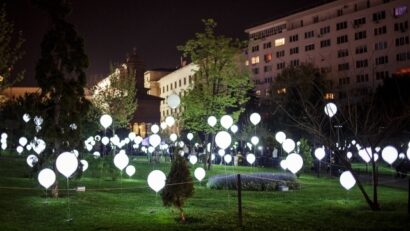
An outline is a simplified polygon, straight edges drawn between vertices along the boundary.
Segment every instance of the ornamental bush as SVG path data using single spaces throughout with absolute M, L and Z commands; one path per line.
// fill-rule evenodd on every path
M 242 190 L 255 191 L 274 191 L 278 190 L 282 186 L 287 186 L 290 190 L 299 188 L 299 184 L 296 180 L 296 178 L 293 174 L 287 173 L 254 173 L 252 174 L 241 174 Z M 217 175 L 210 177 L 206 186 L 212 189 L 237 189 L 237 174 L 231 174 L 227 175 Z

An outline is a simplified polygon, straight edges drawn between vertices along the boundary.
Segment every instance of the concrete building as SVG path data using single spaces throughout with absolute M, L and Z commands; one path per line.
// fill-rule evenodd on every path
M 249 44 L 246 63 L 251 71 L 251 78 L 255 84 L 257 94 L 261 97 L 266 97 L 269 93 L 268 89 L 279 73 L 286 67 L 307 62 L 312 63 L 326 74 L 329 85 L 333 90 L 325 96 L 329 99 L 343 99 L 347 97 L 358 97 L 381 84 L 383 79 L 393 74 L 410 73 L 409 12 L 410 0 L 337 0 L 305 10 L 252 27 L 245 30 L 249 35 Z

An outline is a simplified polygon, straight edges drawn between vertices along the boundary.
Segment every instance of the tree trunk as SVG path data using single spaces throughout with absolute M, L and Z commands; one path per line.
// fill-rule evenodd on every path
M 184 212 L 182 208 L 179 208 L 180 212 L 180 221 L 181 223 L 185 223 L 186 219 Z
M 58 187 L 58 182 L 57 180 L 53 186 L 52 185 L 51 193 L 53 198 L 58 198 L 59 194 Z
M 380 206 L 378 202 L 378 170 L 375 162 L 373 160 L 372 163 L 372 172 L 373 190 L 373 206 L 372 210 L 380 210 Z

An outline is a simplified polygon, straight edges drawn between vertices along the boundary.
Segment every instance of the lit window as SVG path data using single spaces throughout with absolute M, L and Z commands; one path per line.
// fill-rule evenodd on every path
M 405 15 L 407 12 L 407 6 L 400 6 L 395 8 L 394 9 L 394 16 L 397 17 Z
M 275 47 L 281 46 L 285 44 L 285 38 L 279 38 L 281 39 L 276 39 L 275 42 Z
M 247 66 L 249 65 L 249 61 L 247 59 L 245 62 L 246 67 Z
M 252 64 L 256 64 L 259 63 L 259 56 L 256 56 L 251 58 L 251 62 Z
M 334 93 L 326 93 L 324 98 L 327 100 L 333 100 L 334 98 Z
M 277 90 L 277 94 L 286 94 L 286 88 L 282 88 Z

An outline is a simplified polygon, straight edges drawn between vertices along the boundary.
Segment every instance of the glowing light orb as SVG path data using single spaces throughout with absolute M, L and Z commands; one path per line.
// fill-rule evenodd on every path
M 231 132 L 235 134 L 235 132 L 236 134 L 238 130 L 238 126 L 236 125 L 232 125 L 230 128 Z
M 281 144 L 286 140 L 286 134 L 284 132 L 280 131 L 276 133 L 275 136 L 276 141 Z
M 128 135 L 129 140 L 132 141 L 136 138 L 136 134 L 134 132 L 130 132 Z
M 110 125 L 111 127 L 111 125 L 113 121 L 111 116 L 107 114 L 105 114 L 101 116 L 100 119 L 100 123 L 106 130 Z
M 252 124 L 256 126 L 261 121 L 261 117 L 260 114 L 255 112 L 256 113 L 252 113 L 250 116 L 250 120 Z
M 282 160 L 280 162 L 280 167 L 284 170 L 288 169 L 287 168 L 287 166 L 286 159 Z
M 259 138 L 256 136 L 252 136 L 251 139 L 251 143 L 256 146 L 259 142 Z
M 17 154 L 21 154 L 24 150 L 25 149 L 21 146 L 18 146 L 16 149 L 16 151 L 19 153 Z
M 295 143 L 292 139 L 288 138 L 289 139 L 285 139 L 282 144 L 282 149 L 283 147 L 284 151 L 288 153 L 292 152 L 295 148 Z
M 95 159 L 97 159 L 101 156 L 100 152 L 96 151 L 92 153 L 94 154 L 93 155 Z
M 256 158 L 254 154 L 250 153 L 251 154 L 246 155 L 246 159 L 249 164 L 251 165 L 255 162 Z
M 350 171 L 346 171 L 341 174 L 339 179 L 340 183 L 346 190 L 350 190 L 356 183 L 356 181 L 353 176 L 351 172 Z
M 289 154 L 286 159 L 286 165 L 289 170 L 290 171 L 294 174 L 298 172 L 303 166 L 303 161 L 302 157 L 298 154 L 294 153 L 290 154 Z
M 130 166 L 127 166 L 125 170 L 127 175 L 130 177 L 131 177 L 135 174 L 136 170 L 134 166 L 132 165 L 128 165 Z
M 167 116 L 165 120 L 165 124 L 166 123 L 168 127 L 172 127 L 174 125 L 175 121 L 174 117 L 170 116 Z
M 218 155 L 222 157 L 225 155 L 225 150 L 223 149 L 219 149 L 218 151 Z
M 26 163 L 29 165 L 27 166 L 33 167 L 38 161 L 38 157 L 32 154 L 28 156 L 26 160 Z
M 127 166 L 129 162 L 129 158 L 128 157 L 125 153 L 120 151 L 117 155 L 116 154 L 114 158 L 113 162 L 114 160 L 114 165 L 121 171 Z
M 320 161 L 324 158 L 326 153 L 325 152 L 324 148 L 323 148 L 319 147 L 321 148 L 316 148 L 314 152 L 315 157 Z
M 19 139 L 19 143 L 23 148 L 27 143 L 28 141 L 26 137 L 20 137 Z
M 140 136 L 136 136 L 134 140 L 134 141 L 138 146 L 143 140 L 144 139 Z
M 101 141 L 103 145 L 107 145 L 109 142 L 109 138 L 105 136 L 103 137 L 102 137 Z
M 155 170 L 149 173 L 147 180 L 149 187 L 155 191 L 155 192 L 159 192 L 165 185 L 166 181 L 166 176 L 162 171 L 158 170 Z
M 172 94 L 167 97 L 167 103 L 169 107 L 173 109 L 177 108 L 180 104 L 181 101 L 179 96 L 176 94 Z
M 368 148 L 361 149 L 358 151 L 358 155 L 361 157 L 364 162 L 369 163 L 371 161 L 372 151 L 370 147 L 366 147 Z
M 198 159 L 195 155 L 191 155 L 190 157 L 189 155 L 189 162 L 193 165 L 195 165 L 197 163 Z
M 349 151 L 349 153 L 348 151 L 346 155 L 348 159 L 351 159 L 353 155 L 352 152 Z
M 57 157 L 56 162 L 56 166 L 58 171 L 67 178 L 68 178 L 77 170 L 78 166 L 78 160 L 76 156 L 73 153 L 69 152 L 63 152 Z
M 154 148 L 158 146 L 161 142 L 161 139 L 159 135 L 158 134 L 154 134 L 149 137 L 149 142 Z
M 233 124 L 233 118 L 229 115 L 225 115 L 221 117 L 220 122 L 222 127 L 226 129 L 229 129 Z
M 392 146 L 387 146 L 383 148 L 382 153 L 382 157 L 384 161 L 391 165 L 394 161 L 395 162 L 398 157 L 398 152 L 396 148 Z
M 177 134 L 173 133 L 170 135 L 170 139 L 173 143 L 174 142 L 176 141 L 178 137 Z
M 224 154 L 224 159 L 225 163 L 229 164 L 232 160 L 232 156 L 228 154 L 226 154 L 225 156 Z
M 151 126 L 151 132 L 155 134 L 157 134 L 159 132 L 160 128 L 157 124 L 155 124 Z
M 333 103 L 327 103 L 324 108 L 324 110 L 325 114 L 331 118 L 332 117 L 337 113 L 337 106 Z
M 25 113 L 27 114 L 24 114 L 22 118 L 24 119 L 22 120 L 26 123 L 29 122 L 31 118 L 29 114 Z
M 48 168 L 44 168 L 46 169 L 41 170 L 38 175 L 38 180 L 41 186 L 42 186 L 46 189 L 47 189 L 54 184 L 56 179 L 56 175 L 54 171 Z
M 88 161 L 84 160 L 80 160 L 80 162 L 82 165 L 82 171 L 85 172 L 87 170 L 89 166 Z
M 209 118 L 208 116 L 207 122 L 209 126 L 214 127 L 215 126 L 217 122 L 217 118 L 214 116 L 210 116 Z
M 167 128 L 167 124 L 165 122 L 161 122 L 160 125 L 161 129 L 164 130 Z
M 218 147 L 222 149 L 225 149 L 229 147 L 231 143 L 232 139 L 230 134 L 228 132 L 224 131 L 221 131 L 217 133 L 215 137 L 215 142 Z
M 193 135 L 192 133 L 188 133 L 187 136 L 187 138 L 190 142 L 192 140 L 194 136 Z
M 199 181 L 202 181 L 204 178 L 206 174 L 205 170 L 201 167 L 199 167 L 195 169 L 194 174 L 195 178 Z

